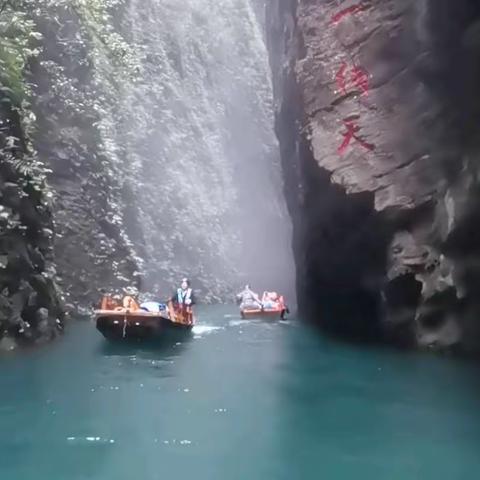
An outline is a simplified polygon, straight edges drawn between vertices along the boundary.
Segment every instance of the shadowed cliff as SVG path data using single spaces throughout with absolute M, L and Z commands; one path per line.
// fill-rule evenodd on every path
M 335 332 L 350 336 L 387 339 L 401 344 L 440 347 L 458 346 L 467 351 L 477 350 L 480 345 L 478 314 L 478 229 L 475 221 L 480 211 L 478 180 L 479 105 L 477 98 L 480 7 L 474 1 L 382 1 L 354 2 L 281 0 L 267 4 L 267 29 L 276 103 L 276 132 L 280 141 L 287 199 L 294 226 L 294 239 L 299 305 L 315 321 Z

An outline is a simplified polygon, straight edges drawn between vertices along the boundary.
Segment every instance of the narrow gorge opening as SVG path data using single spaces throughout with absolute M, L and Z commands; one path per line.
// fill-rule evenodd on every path
M 3 75 L 2 101 L 14 107 L 3 112 L 2 154 L 15 171 L 13 182 L 25 198 L 25 212 L 8 191 L 12 179 L 2 173 L 2 212 L 8 224 L 0 246 L 3 313 L 0 319 L 11 333 L 24 332 L 22 314 L 27 306 L 44 325 L 48 336 L 62 324 L 62 307 L 72 312 L 84 311 L 98 301 L 101 290 L 119 291 L 131 286 L 155 297 L 165 298 L 181 277 L 188 275 L 203 302 L 233 301 L 233 294 L 248 281 L 256 290 L 277 290 L 295 302 L 295 270 L 291 250 L 291 222 L 284 202 L 278 142 L 273 130 L 274 122 L 271 77 L 264 31 L 264 3 L 245 0 L 189 0 L 185 1 L 125 0 L 56 2 L 6 2 L 1 21 L 6 34 L 1 58 L 4 63 L 17 54 L 25 61 L 9 76 Z M 23 187 L 34 183 L 47 220 L 39 215 Z M 38 276 L 43 276 L 46 285 L 38 287 Z M 32 165 L 21 170 L 21 162 Z M 23 118 L 14 117 L 17 108 Z

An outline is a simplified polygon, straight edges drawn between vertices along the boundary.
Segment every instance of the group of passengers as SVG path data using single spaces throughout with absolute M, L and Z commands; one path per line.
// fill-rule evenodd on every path
M 153 301 L 147 301 L 139 304 L 136 299 L 137 293 L 135 289 L 129 287 L 124 289 L 124 297 L 114 296 L 113 301 L 121 304 L 122 305 L 117 307 L 132 311 L 139 310 L 150 312 L 160 312 L 168 309 L 166 304 Z M 175 309 L 177 310 L 192 307 L 196 302 L 194 292 L 190 286 L 190 282 L 187 278 L 183 278 L 178 288 L 168 300 L 168 302 L 172 302 Z
M 253 310 L 257 309 L 261 310 L 270 309 L 278 309 L 281 303 L 281 299 L 276 292 L 271 292 L 265 291 L 263 294 L 261 300 L 259 297 L 250 287 L 251 286 L 247 284 L 241 292 L 237 296 L 237 301 L 240 305 L 241 310 Z
M 260 310 L 277 309 L 281 307 L 282 299 L 276 292 L 265 291 L 260 299 L 259 295 L 252 290 L 247 283 L 241 292 L 237 294 L 236 298 L 241 310 L 248 309 L 246 310 L 256 309 Z M 180 285 L 169 300 L 174 304 L 176 308 L 181 307 L 190 307 L 196 303 L 195 297 L 188 278 L 183 278 Z M 131 289 L 127 289 L 122 301 L 123 307 L 130 310 L 135 310 L 139 309 L 151 312 L 157 312 L 166 309 L 166 305 L 153 301 L 149 301 L 138 304 L 134 298 L 134 293 Z

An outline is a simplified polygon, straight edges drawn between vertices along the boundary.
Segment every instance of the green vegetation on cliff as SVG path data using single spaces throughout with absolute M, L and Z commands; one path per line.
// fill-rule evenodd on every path
M 113 29 L 109 11 L 122 5 L 122 0 L 101 1 L 87 0 L 64 1 L 60 0 L 6 0 L 0 3 L 0 342 L 4 349 L 10 349 L 19 341 L 41 341 L 53 337 L 62 328 L 63 316 L 55 262 L 54 239 L 55 224 L 52 214 L 55 210 L 54 189 L 48 186 L 47 179 L 52 172 L 50 154 L 43 140 L 51 133 L 47 127 L 62 118 L 62 112 L 68 111 L 75 124 L 80 125 L 97 107 L 93 90 L 84 92 L 75 75 L 68 76 L 68 65 L 61 57 L 69 57 L 70 66 L 76 62 L 90 77 L 95 57 L 107 56 L 110 63 L 132 70 L 134 56 L 126 43 Z M 68 126 L 59 136 L 66 144 L 71 143 L 72 126 Z M 59 35 L 69 29 L 71 38 Z M 53 118 L 45 119 L 50 112 Z

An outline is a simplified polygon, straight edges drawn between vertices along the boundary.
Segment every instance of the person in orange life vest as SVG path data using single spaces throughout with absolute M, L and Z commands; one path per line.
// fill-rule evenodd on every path
M 264 292 L 262 298 L 262 304 L 264 308 L 271 309 L 275 309 L 279 307 L 279 303 L 278 294 L 275 292 Z
M 139 305 L 135 298 L 136 294 L 136 290 L 130 287 L 123 289 L 125 294 L 122 301 L 123 307 L 125 309 L 134 311 L 139 309 Z
M 183 278 L 180 286 L 171 298 L 171 300 L 177 308 L 180 307 L 190 307 L 196 303 L 196 300 L 192 289 L 190 286 L 190 282 L 187 278 Z

